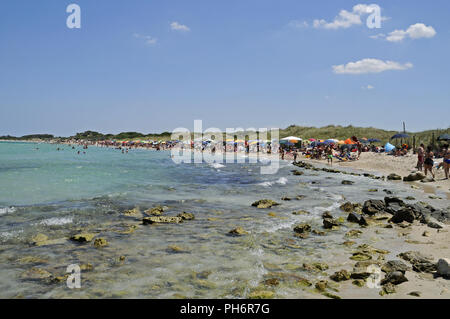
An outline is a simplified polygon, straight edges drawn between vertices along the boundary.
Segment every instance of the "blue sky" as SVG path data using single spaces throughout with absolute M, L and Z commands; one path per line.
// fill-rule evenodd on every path
M 360 1 L 236 0 L 122 1 L 90 0 L 53 1 L 4 0 L 0 13 L 0 134 L 21 135 L 35 133 L 48 133 L 65 136 L 90 129 L 106 133 L 126 131 L 155 132 L 170 131 L 177 127 L 192 129 L 194 119 L 203 119 L 203 128 L 216 127 L 224 130 L 228 127 L 286 127 L 292 124 L 312 126 L 337 125 L 371 126 L 400 131 L 404 120 L 409 131 L 450 127 L 450 2 L 446 0 L 424 1 Z M 349 22 L 345 17 L 359 18 L 353 6 L 372 3 L 380 5 L 383 18 L 381 29 L 369 29 L 366 25 L 367 14 L 358 15 L 362 24 Z M 81 7 L 81 29 L 68 29 L 66 7 L 74 2 Z

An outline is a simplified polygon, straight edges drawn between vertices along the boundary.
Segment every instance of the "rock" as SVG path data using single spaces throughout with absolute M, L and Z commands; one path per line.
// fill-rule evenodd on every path
M 389 180 L 402 180 L 402 177 L 394 173 L 393 173 L 387 176 L 388 181 Z
M 344 245 L 348 247 L 350 247 L 354 245 L 355 244 L 357 243 L 353 241 L 346 241 L 342 243 Z
M 321 294 L 329 298 L 334 299 L 341 299 L 341 297 L 337 295 L 333 294 L 329 292 L 324 292 Z
M 411 182 L 414 181 L 419 181 L 425 178 L 425 175 L 420 172 L 416 172 L 418 173 L 413 173 L 403 178 L 403 181 Z
M 164 210 L 165 209 L 161 206 L 156 206 L 156 207 L 148 209 L 149 210 L 144 211 L 145 214 L 151 216 L 161 216 L 163 214 Z
M 269 291 L 257 290 L 259 291 L 255 291 L 249 294 L 249 299 L 269 299 L 273 297 L 275 292 Z
M 323 236 L 327 235 L 326 234 L 325 232 L 316 230 L 314 230 L 316 229 L 312 230 L 312 233 L 316 235 Z
M 405 196 L 405 200 L 411 201 L 415 200 L 415 198 L 411 196 L 407 196 L 406 198 Z
M 354 205 L 350 202 L 346 202 L 340 206 L 340 209 L 346 212 L 352 212 L 354 209 Z
M 92 264 L 88 263 L 86 264 L 84 264 L 80 265 L 80 270 L 83 271 L 92 271 L 94 268 Z
M 408 295 L 416 297 L 421 297 L 421 295 L 422 293 L 418 291 L 415 291 L 408 293 Z
M 385 204 L 383 201 L 379 200 L 367 200 L 366 202 L 365 200 L 362 210 L 362 212 L 368 215 L 375 215 L 375 214 L 383 212 L 385 208 Z
M 96 238 L 94 242 L 94 246 L 97 248 L 99 248 L 103 247 L 108 246 L 108 243 L 106 239 L 102 238 Z
M 346 270 L 341 270 L 334 273 L 334 274 L 330 276 L 330 280 L 331 279 L 337 282 L 345 281 L 350 279 L 351 274 Z
M 417 272 L 430 273 L 436 272 L 437 270 L 437 264 L 428 261 L 426 262 L 422 262 L 414 263 L 413 266 L 413 270 Z
M 269 286 L 275 286 L 279 285 L 280 282 L 279 282 L 278 278 L 272 278 L 264 280 L 263 284 Z
M 323 227 L 326 229 L 332 229 L 333 227 L 337 227 L 341 224 L 335 219 L 325 218 L 327 219 L 323 219 Z
M 364 279 L 356 279 L 352 281 L 352 284 L 358 287 L 362 287 L 365 286 L 366 282 Z
M 36 267 L 34 267 L 22 273 L 21 278 L 24 280 L 51 280 L 52 276 L 52 274 L 44 269 Z
M 411 268 L 401 261 L 399 260 L 392 260 L 387 262 L 382 266 L 381 270 L 386 273 L 389 273 L 398 271 L 403 273 L 404 274 L 405 272 L 410 270 Z
M 41 246 L 45 244 L 48 240 L 48 237 L 46 235 L 42 234 L 38 234 L 34 236 L 33 236 L 31 240 L 31 244 L 37 246 Z
M 322 215 L 322 218 L 325 219 L 332 219 L 333 217 L 330 213 L 329 211 L 325 211 Z
M 183 213 L 178 214 L 177 217 L 179 217 L 183 219 L 184 220 L 194 220 L 195 218 L 194 214 L 190 213 L 183 212 Z
M 364 261 L 372 259 L 372 256 L 370 254 L 362 252 L 355 252 L 350 258 L 350 259 L 358 261 Z
M 272 200 L 266 199 L 261 199 L 263 200 L 259 200 L 253 203 L 252 202 L 252 206 L 256 207 L 260 209 L 270 208 L 273 206 L 275 206 L 280 205 L 280 204 Z
M 422 235 L 424 237 L 430 237 L 430 232 L 428 231 L 424 231 Z
M 417 251 L 409 251 L 399 254 L 398 256 L 404 260 L 408 261 L 412 264 L 419 263 L 429 262 L 431 259 L 425 256 L 419 252 Z
M 328 282 L 326 280 L 322 280 L 320 281 L 315 284 L 315 288 L 319 291 L 321 292 L 325 291 L 328 286 Z
M 298 195 L 294 198 L 297 200 L 301 200 L 305 198 L 307 196 L 303 195 Z
M 293 175 L 300 176 L 304 174 L 303 172 L 296 170 L 294 172 L 293 170 Z
M 385 284 L 379 294 L 382 296 L 386 295 L 387 294 L 392 294 L 396 292 L 395 286 L 393 284 L 389 283 Z
M 283 197 L 280 199 L 286 201 L 290 201 L 293 200 L 289 197 L 285 197 L 287 196 Z
M 161 224 L 170 223 L 182 223 L 183 219 L 180 217 L 157 216 L 152 216 L 154 217 L 147 217 L 143 218 L 143 225 L 156 224 L 158 224 L 163 223 Z
M 80 233 L 75 235 L 70 238 L 73 241 L 79 242 L 81 243 L 93 241 L 91 240 L 97 235 L 90 233 Z
M 415 215 L 412 209 L 408 208 L 405 207 L 397 211 L 393 217 L 391 219 L 392 222 L 395 223 L 401 223 L 405 221 L 409 223 L 413 223 L 415 218 Z
M 302 286 L 308 287 L 312 285 L 312 283 L 307 279 L 303 278 L 299 278 L 297 281 L 297 285 L 298 284 Z
M 405 204 L 400 198 L 396 197 L 386 197 L 384 198 L 385 206 L 390 206 L 395 203 L 402 207 L 406 205 Z
M 345 235 L 345 237 L 353 238 L 355 237 L 359 237 L 362 233 L 362 231 L 358 230 L 352 230 L 348 231 Z
M 362 226 L 367 226 L 368 224 L 366 220 L 363 216 L 358 214 L 354 212 L 352 212 L 348 215 L 347 220 L 348 221 L 353 223 L 357 223 L 361 225 Z
M 234 236 L 240 236 L 248 234 L 248 232 L 246 232 L 242 227 L 238 227 L 234 229 L 228 232 L 230 233 L 227 234 Z
M 174 253 L 183 253 L 188 251 L 184 249 L 179 246 L 175 245 L 169 245 L 168 247 L 168 251 Z
M 387 189 L 383 189 L 383 191 L 387 194 L 392 194 L 393 192 Z
M 294 231 L 297 233 L 301 233 L 299 234 L 305 233 L 309 233 L 311 230 L 311 226 L 308 224 L 305 223 L 297 225 L 294 227 Z
M 427 177 L 423 179 L 420 181 L 423 183 L 435 182 L 435 180 L 431 177 Z
M 450 259 L 448 258 L 440 258 L 437 264 L 437 273 L 442 276 L 448 278 L 450 277 Z
M 341 183 L 341 184 L 346 185 L 352 185 L 355 183 L 353 181 L 345 180 L 344 179 Z
M 138 207 L 136 207 L 131 210 L 124 211 L 123 215 L 130 217 L 141 217 L 142 215 Z
M 444 228 L 445 225 L 444 224 L 439 222 L 434 218 L 430 216 L 427 219 L 427 226 L 434 229 L 440 229 Z
M 388 273 L 384 279 L 381 282 L 382 285 L 386 285 L 386 284 L 390 283 L 394 285 L 398 285 L 404 282 L 408 281 L 403 272 L 399 271 L 395 271 Z
M 296 211 L 291 214 L 295 215 L 305 215 L 310 214 L 309 212 L 304 210 L 299 210 L 301 211 Z

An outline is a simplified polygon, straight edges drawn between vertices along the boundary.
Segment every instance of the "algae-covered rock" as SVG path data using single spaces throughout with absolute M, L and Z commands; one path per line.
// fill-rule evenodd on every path
M 353 238 L 358 237 L 362 234 L 362 231 L 358 230 L 352 230 L 348 231 L 345 235 L 345 237 Z
M 35 267 L 34 267 L 30 269 L 21 274 L 21 279 L 26 280 L 51 280 L 52 276 L 52 274 L 46 270 L 41 268 Z
M 82 243 L 88 242 L 92 241 L 92 240 L 96 235 L 92 233 L 80 233 L 75 235 L 70 238 L 73 242 L 74 241 Z
M 48 237 L 45 235 L 40 233 L 32 237 L 30 243 L 33 245 L 37 246 L 41 246 L 45 244 L 48 240 Z
M 354 207 L 352 203 L 350 202 L 346 202 L 340 206 L 340 209 L 346 212 L 352 212 L 354 209 Z
M 334 273 L 334 274 L 330 276 L 330 280 L 331 279 L 337 282 L 345 281 L 350 279 L 351 274 L 346 270 L 341 270 Z
M 142 215 L 139 208 L 137 207 L 133 208 L 134 209 L 124 211 L 123 215 L 129 217 L 141 217 Z
M 253 203 L 252 202 L 252 206 L 256 207 L 260 209 L 271 208 L 272 206 L 276 206 L 281 204 L 269 199 L 261 199 L 263 200 L 259 200 Z
M 307 211 L 303 210 L 298 210 L 300 211 L 296 211 L 291 214 L 295 215 L 306 215 L 311 214 Z
M 323 227 L 326 229 L 332 229 L 339 226 L 341 223 L 336 219 L 325 218 L 324 220 L 323 218 Z
M 355 252 L 350 258 L 350 259 L 358 261 L 363 261 L 372 259 L 372 256 L 366 253 L 360 252 Z
M 155 224 L 177 223 L 182 223 L 183 219 L 181 217 L 157 216 L 153 216 L 151 217 L 147 217 L 143 218 L 143 223 L 144 225 Z
M 145 214 L 151 216 L 161 216 L 163 214 L 164 210 L 165 209 L 161 206 L 158 206 L 151 208 L 144 211 Z
M 249 299 L 268 299 L 273 298 L 274 294 L 274 292 L 270 291 L 262 290 L 258 290 L 249 294 Z
M 97 248 L 99 248 L 103 247 L 108 246 L 108 243 L 106 239 L 104 238 L 96 238 L 94 241 L 94 246 Z
M 237 228 L 231 230 L 228 234 L 232 236 L 239 236 L 246 235 L 249 233 L 247 232 L 241 227 L 237 227 Z
M 396 292 L 395 285 L 394 285 L 390 283 L 384 285 L 379 293 L 382 296 L 389 294 L 397 293 Z
M 183 219 L 184 220 L 194 220 L 195 218 L 194 214 L 185 212 L 178 214 L 177 216 Z
M 308 224 L 304 223 L 302 224 L 296 225 L 293 230 L 297 233 L 309 233 L 311 230 L 311 226 Z

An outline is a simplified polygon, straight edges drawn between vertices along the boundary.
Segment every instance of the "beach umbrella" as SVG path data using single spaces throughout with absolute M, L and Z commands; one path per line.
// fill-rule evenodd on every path
M 334 144 L 338 143 L 338 140 L 332 139 L 328 139 L 323 142 L 326 144 Z
M 367 140 L 371 143 L 381 142 L 381 140 L 373 138 L 371 139 Z
M 450 134 L 444 134 L 440 136 L 436 139 L 439 141 L 449 141 L 450 139 Z
M 290 143 L 295 144 L 302 141 L 302 139 L 297 137 L 291 136 L 287 137 L 282 139 L 280 139 L 280 143 L 287 144 L 285 143 Z
M 309 141 L 311 142 L 315 142 L 317 140 L 313 138 L 310 138 Z
M 391 141 L 393 139 L 405 138 L 409 138 L 409 135 L 404 133 L 399 133 L 391 137 Z

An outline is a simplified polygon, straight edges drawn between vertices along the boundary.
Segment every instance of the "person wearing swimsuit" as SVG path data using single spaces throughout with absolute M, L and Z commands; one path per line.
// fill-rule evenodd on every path
M 423 169 L 424 159 L 424 152 L 425 146 L 422 144 L 420 144 L 420 146 L 417 150 L 418 157 L 417 168 L 420 171 L 424 170 Z
M 425 175 L 426 177 L 429 170 L 432 176 L 434 180 L 435 177 L 435 175 L 433 171 L 434 160 L 433 162 L 434 155 L 430 146 L 428 146 L 427 151 L 425 155 L 424 166 L 425 171 Z
M 445 179 L 449 179 L 450 163 L 450 151 L 447 147 L 445 154 L 444 152 L 444 165 Z

